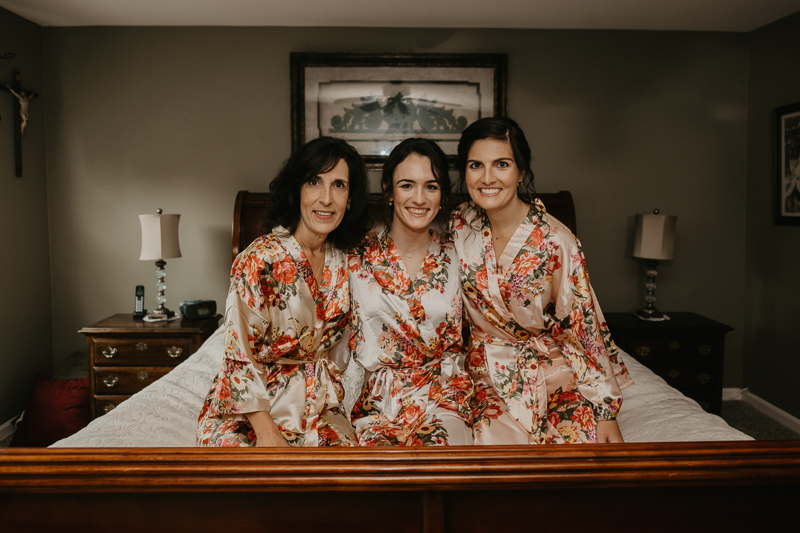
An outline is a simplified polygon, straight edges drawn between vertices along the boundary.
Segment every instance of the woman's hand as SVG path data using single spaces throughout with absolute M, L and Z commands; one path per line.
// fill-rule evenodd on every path
M 598 443 L 625 443 L 616 420 L 602 420 L 597 422 L 597 437 Z
M 276 435 L 272 434 L 264 435 L 259 435 L 258 433 L 256 434 L 257 438 L 256 447 L 291 447 L 286 441 L 280 434 Z
M 276 425 L 269 412 L 265 411 L 246 413 L 247 417 L 256 434 L 256 447 L 289 447 L 289 445 L 283 437 L 277 425 Z

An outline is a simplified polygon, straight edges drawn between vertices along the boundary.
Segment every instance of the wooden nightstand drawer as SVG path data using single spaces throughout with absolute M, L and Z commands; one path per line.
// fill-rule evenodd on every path
M 147 386 L 168 373 L 173 368 L 169 367 L 116 367 L 112 368 L 104 367 L 94 367 L 94 389 L 97 394 L 131 395 L 141 390 Z
M 176 366 L 194 352 L 191 338 L 157 337 L 127 338 L 95 337 L 93 341 L 93 361 L 95 366 Z
M 705 362 L 714 361 L 720 354 L 721 346 L 717 339 L 706 337 L 686 337 L 675 335 L 659 338 L 640 338 L 635 335 L 630 335 L 627 344 L 627 351 L 646 365 L 657 363 L 669 364 L 675 361 L 679 361 L 683 364 L 701 364 Z
M 90 387 L 92 416 L 97 417 L 160 378 L 193 354 L 217 328 L 222 315 L 195 320 L 184 319 L 150 323 L 133 317 L 129 314 L 117 314 L 81 329 L 80 332 L 87 336 L 90 361 Z
M 106 414 L 116 408 L 121 403 L 131 397 L 127 395 L 123 396 L 95 396 L 95 413 L 99 416 Z
M 721 377 L 714 367 L 684 366 L 677 364 L 672 365 L 655 365 L 648 367 L 654 372 L 663 378 L 671 386 L 686 393 L 706 393 L 710 394 L 717 390 L 720 385 L 719 381 Z

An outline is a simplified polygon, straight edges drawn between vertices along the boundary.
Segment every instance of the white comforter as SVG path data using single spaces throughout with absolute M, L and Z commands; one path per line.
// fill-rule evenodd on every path
M 220 327 L 195 354 L 168 374 L 120 405 L 109 413 L 96 419 L 85 428 L 74 435 L 56 442 L 52 447 L 195 447 L 195 433 L 199 411 L 222 362 L 224 329 Z M 624 403 L 618 420 L 626 442 L 706 441 L 711 440 L 750 440 L 750 437 L 726 424 L 721 418 L 703 411 L 696 402 L 684 396 L 628 354 L 622 355 L 636 384 L 624 390 Z M 346 403 L 352 406 L 360 375 L 355 370 L 356 364 L 345 374 Z

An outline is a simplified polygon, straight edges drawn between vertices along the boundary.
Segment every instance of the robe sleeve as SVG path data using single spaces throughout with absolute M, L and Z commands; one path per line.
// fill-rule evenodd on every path
M 240 418 L 247 413 L 270 410 L 270 403 L 267 390 L 264 383 L 265 371 L 264 365 L 272 360 L 272 349 L 269 343 L 270 319 L 271 288 L 271 265 L 262 251 L 252 248 L 239 256 L 234 263 L 231 274 L 231 284 L 226 304 L 225 322 L 226 329 L 224 358 L 213 393 L 210 409 L 220 415 L 226 415 L 230 418 Z
M 593 404 L 595 417 L 598 421 L 615 419 L 622 402 L 621 388 L 617 382 L 614 361 L 618 360 L 617 350 L 605 328 L 604 320 L 586 270 L 585 259 L 579 242 L 569 231 L 560 234 L 550 260 L 553 267 L 552 288 L 553 306 L 549 308 L 554 314 L 551 334 L 574 372 L 580 393 Z M 627 370 L 622 365 L 623 372 L 627 377 Z

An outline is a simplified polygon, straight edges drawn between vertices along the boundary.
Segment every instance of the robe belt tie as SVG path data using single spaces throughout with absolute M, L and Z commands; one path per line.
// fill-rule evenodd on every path
M 371 393 L 373 404 L 377 405 L 385 417 L 391 422 L 395 421 L 403 407 L 403 401 L 418 389 L 431 382 L 439 376 L 448 377 L 453 373 L 452 364 L 448 364 L 441 360 L 436 360 L 419 367 L 405 368 L 393 368 L 385 366 L 373 374 L 374 382 Z M 405 384 L 410 382 L 410 386 Z
M 293 365 L 303 367 L 306 387 L 306 399 L 304 412 L 303 429 L 306 435 L 304 447 L 315 447 L 319 445 L 318 425 L 320 416 L 326 408 L 330 409 L 340 406 L 337 388 L 335 383 L 340 380 L 333 376 L 329 365 L 330 361 L 317 355 L 314 359 L 306 360 L 283 358 L 277 359 L 271 363 L 282 365 Z
M 530 433 L 537 443 L 545 443 L 548 402 L 544 370 L 542 363 L 548 359 L 549 350 L 540 337 L 535 336 L 526 341 L 505 339 L 487 335 L 479 331 L 474 331 L 475 338 L 484 345 L 488 372 L 494 388 L 507 405 L 509 413 Z

